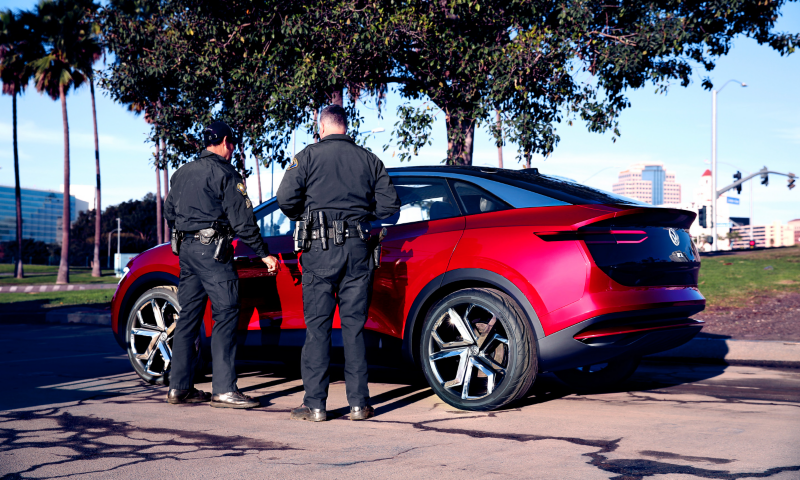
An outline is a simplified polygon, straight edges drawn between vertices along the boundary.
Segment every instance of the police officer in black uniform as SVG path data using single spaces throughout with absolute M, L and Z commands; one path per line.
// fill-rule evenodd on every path
M 310 241 L 301 256 L 304 315 L 307 331 L 302 353 L 301 370 L 305 393 L 303 404 L 291 412 L 291 419 L 318 421 L 326 420 L 332 324 L 335 310 L 338 302 L 345 358 L 345 374 L 347 398 L 351 409 L 350 420 L 362 420 L 375 415 L 369 401 L 366 354 L 363 334 L 371 293 L 374 263 L 371 244 L 361 239 L 369 231 L 368 220 L 388 218 L 400 209 L 400 200 L 380 158 L 358 145 L 346 134 L 347 116 L 343 107 L 332 105 L 322 109 L 320 119 L 320 142 L 308 146 L 296 155 L 286 172 L 277 193 L 279 207 L 289 219 L 310 221 Z
M 242 178 L 230 163 L 237 141 L 228 125 L 223 122 L 214 122 L 204 130 L 205 149 L 196 160 L 181 167 L 172 175 L 170 192 L 165 202 L 165 216 L 176 236 L 182 240 L 179 250 L 180 276 L 178 299 L 181 309 L 174 333 L 168 402 L 172 404 L 210 402 L 212 407 L 251 408 L 259 406 L 259 402 L 238 391 L 234 366 L 236 351 L 236 330 L 240 310 L 238 277 L 232 265 L 230 239 L 235 234 L 260 257 L 271 273 L 277 271 L 278 263 L 275 257 L 269 255 L 255 220 L 253 209 Z M 212 396 L 193 387 L 193 360 L 196 354 L 195 346 L 206 304 L 210 297 L 214 324 L 211 345 L 213 367 Z

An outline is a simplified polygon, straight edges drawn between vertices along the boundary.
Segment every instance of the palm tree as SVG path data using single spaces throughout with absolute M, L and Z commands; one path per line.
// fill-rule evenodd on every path
M 43 48 L 34 32 L 36 17 L 26 11 L 15 14 L 10 10 L 0 11 L 0 82 L 2 82 L 2 93 L 12 95 L 12 125 L 15 183 L 16 225 L 16 237 L 18 246 L 15 273 L 16 278 L 24 278 L 22 255 L 22 216 L 17 133 L 17 96 L 24 92 L 33 74 L 30 62 L 34 59 L 41 57 L 44 53 Z
M 43 0 L 37 8 L 43 42 L 47 49 L 46 55 L 32 63 L 35 72 L 36 88 L 41 93 L 45 93 L 54 100 L 60 100 L 64 133 L 64 184 L 62 226 L 61 259 L 56 283 L 60 284 L 69 283 L 69 256 L 71 212 L 70 207 L 70 173 L 69 128 L 66 104 L 66 94 L 70 88 L 78 88 L 86 79 L 86 72 L 91 71 L 92 65 L 100 57 L 102 50 L 95 36 L 88 14 L 98 7 L 94 2 L 85 0 Z

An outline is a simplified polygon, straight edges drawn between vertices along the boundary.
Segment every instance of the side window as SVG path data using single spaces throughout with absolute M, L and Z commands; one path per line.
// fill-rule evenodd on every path
M 293 234 L 295 222 L 291 221 L 279 210 L 277 202 L 273 202 L 273 204 L 259 210 L 255 214 L 256 218 L 262 237 L 272 237 Z
M 453 184 L 455 190 L 467 215 L 477 214 L 504 210 L 512 208 L 507 203 L 483 189 L 472 184 L 460 181 L 454 181 Z
M 460 211 L 445 179 L 437 178 L 413 177 L 393 177 L 392 180 L 401 202 L 400 211 L 391 217 L 380 221 L 381 225 L 388 226 L 424 221 L 444 219 L 459 216 Z

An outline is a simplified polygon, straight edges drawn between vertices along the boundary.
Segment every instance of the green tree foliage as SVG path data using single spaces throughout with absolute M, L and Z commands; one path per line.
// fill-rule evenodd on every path
M 24 256 L 21 260 L 25 263 L 29 263 L 41 265 L 54 261 L 61 251 L 57 244 L 49 245 L 44 242 L 31 239 L 23 239 L 22 241 Z M 21 261 L 17 249 L 17 241 L 7 241 L 5 242 L 0 242 L 0 262 L 4 263 L 13 261 Z
M 156 234 L 156 211 L 155 206 L 156 196 L 150 192 L 140 200 L 132 200 L 108 207 L 101 214 L 101 238 L 100 251 L 102 257 L 106 257 L 108 249 L 109 232 L 116 232 L 117 226 L 116 218 L 121 218 L 122 229 L 121 242 L 121 253 L 139 253 L 157 245 Z M 71 236 L 74 240 L 70 245 L 70 256 L 73 260 L 73 264 L 83 265 L 86 258 L 92 259 L 94 251 L 95 217 L 93 211 L 80 213 L 71 228 Z M 112 256 L 116 251 L 116 233 L 111 236 L 111 248 Z
M 688 85 L 695 69 L 712 70 L 716 59 L 729 52 L 733 39 L 744 34 L 785 54 L 795 51 L 800 35 L 773 32 L 773 26 L 785 1 L 739 0 L 647 0 L 630 3 L 604 0 L 542 1 L 524 0 L 344 0 L 322 1 L 233 0 L 225 2 L 201 0 L 128 0 L 112 3 L 101 14 L 109 46 L 117 57 L 103 84 L 121 103 L 145 103 L 148 117 L 168 137 L 173 163 L 197 151 L 200 129 L 213 118 L 223 118 L 244 130 L 250 148 L 268 162 L 287 162 L 286 149 L 292 129 L 308 124 L 314 110 L 346 93 L 357 131 L 362 98 L 374 98 L 379 107 L 389 85 L 409 101 L 400 107 L 393 136 L 401 147 L 401 159 L 407 159 L 430 140 L 434 115 L 444 114 L 447 126 L 448 164 L 471 164 L 475 127 L 487 124 L 500 143 L 501 137 L 518 145 L 518 159 L 529 161 L 534 153 L 549 154 L 560 140 L 554 126 L 561 121 L 583 120 L 591 132 L 618 132 L 617 115 L 629 105 L 625 92 L 650 85 L 664 91 L 673 83 Z M 503 112 L 502 136 L 493 117 L 495 109 Z

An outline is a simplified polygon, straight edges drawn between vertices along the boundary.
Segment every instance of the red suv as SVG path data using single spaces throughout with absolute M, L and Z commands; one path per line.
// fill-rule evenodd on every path
M 641 356 L 669 349 L 685 343 L 700 331 L 703 322 L 689 318 L 704 309 L 705 300 L 697 288 L 700 259 L 687 230 L 697 214 L 693 212 L 655 207 L 540 173 L 535 169 L 518 171 L 476 167 L 409 167 L 389 170 L 403 206 L 397 215 L 374 225 L 388 227 L 379 269 L 375 269 L 373 297 L 366 326 L 368 347 L 420 368 L 436 394 L 452 406 L 469 410 L 495 409 L 524 395 L 539 372 L 550 371 L 575 388 L 588 388 L 622 381 L 634 372 Z M 301 292 L 301 274 L 297 255 L 293 253 L 292 225 L 272 199 L 254 209 L 265 241 L 283 266 L 278 275 L 270 275 L 247 246 L 235 240 L 235 263 L 241 282 L 240 347 L 261 349 L 262 355 L 286 347 L 301 347 L 305 337 Z M 160 245 L 131 260 L 112 301 L 112 329 L 139 376 L 150 383 L 166 383 L 171 357 L 171 334 L 180 311 L 176 291 L 179 275 L 178 260 L 167 245 Z M 202 362 L 213 324 L 207 307 L 203 331 L 197 345 L 198 362 Z M 334 329 L 334 346 L 341 346 L 341 338 Z

